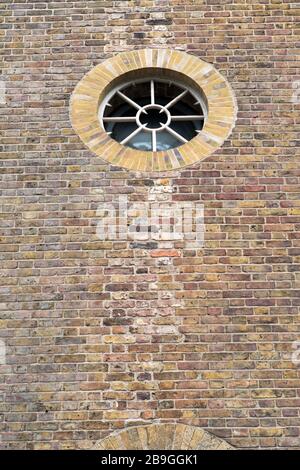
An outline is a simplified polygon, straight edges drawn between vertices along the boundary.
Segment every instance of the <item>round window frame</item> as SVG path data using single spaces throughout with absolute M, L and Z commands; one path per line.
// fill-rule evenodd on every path
M 225 140 L 231 133 L 236 121 L 237 109 L 236 101 L 233 91 L 225 78 L 210 64 L 192 55 L 180 51 L 165 49 L 142 49 L 133 51 L 121 53 L 103 62 L 95 67 L 83 77 L 77 85 L 71 97 L 70 110 L 70 117 L 73 128 L 87 147 L 95 154 L 112 165 L 139 172 L 162 171 L 169 171 L 192 165 L 203 160 L 220 148 Z M 207 114 L 202 130 L 191 140 L 175 148 L 163 151 L 142 151 L 123 145 L 111 138 L 101 125 L 99 118 L 99 108 L 114 88 L 121 86 L 125 82 L 133 81 L 143 78 L 155 79 L 159 77 L 181 83 L 186 87 L 190 87 L 200 93 L 206 106 Z
M 150 87 L 150 82 L 171 84 L 176 86 L 184 91 L 189 93 L 196 101 L 200 106 L 201 110 L 203 113 L 203 120 L 202 129 L 208 114 L 207 109 L 207 105 L 203 96 L 202 95 L 201 90 L 197 90 L 190 85 L 185 84 L 176 80 L 153 76 L 151 77 L 138 78 L 137 80 L 124 82 L 113 88 L 102 101 L 99 106 L 98 115 L 101 127 L 109 136 L 111 134 L 105 129 L 104 122 L 105 120 L 104 113 L 111 100 L 115 95 L 117 93 L 130 86 L 138 85 L 141 83 L 145 83 L 149 82 L 149 89 Z M 143 129 L 149 133 L 153 132 L 151 128 L 145 126 L 141 123 L 139 118 L 143 108 L 159 108 L 166 111 L 167 119 L 166 123 L 159 128 L 155 128 L 155 132 L 161 132 L 171 124 L 174 116 L 173 116 L 167 107 L 151 101 L 151 102 L 139 110 L 137 110 L 136 116 L 136 122 L 139 129 Z M 181 144 L 172 148 L 177 148 L 183 146 L 183 139 Z M 184 135 L 180 136 L 187 142 L 193 139 L 186 140 Z M 202 120 L 200 114 L 198 119 L 193 120 Z M 192 122 L 192 119 L 187 119 L 188 122 Z M 156 152 L 156 150 L 147 150 L 147 152 L 151 151 Z M 122 142 L 118 141 L 122 145 L 126 145 Z M 184 114 L 182 114 L 183 118 Z

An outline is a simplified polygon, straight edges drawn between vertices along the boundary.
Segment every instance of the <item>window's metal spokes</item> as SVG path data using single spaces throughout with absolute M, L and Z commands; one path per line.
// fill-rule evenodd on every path
M 151 80 L 151 86 L 150 84 L 151 90 L 151 104 L 155 104 L 155 85 L 153 80 Z
M 183 136 L 179 134 L 174 130 L 168 126 L 165 127 L 166 130 L 180 141 L 184 143 L 188 142 L 188 140 L 183 137 Z
M 134 116 L 114 116 L 110 117 L 103 117 L 103 121 L 106 122 L 134 122 L 136 121 L 136 117 Z
M 126 143 L 141 131 L 149 124 L 147 123 L 140 127 L 136 127 L 138 128 L 136 129 L 124 139 L 119 143 L 124 144 Z
M 192 120 L 190 121 L 199 120 L 203 120 L 204 118 L 204 116 L 202 115 L 182 115 L 178 116 L 171 116 L 171 120 L 174 121 L 181 121 Z
M 183 92 L 178 95 L 166 105 L 164 107 L 165 109 L 169 109 L 171 107 L 184 97 L 188 92 L 188 90 L 184 90 Z M 163 110 L 160 111 L 163 112 Z
M 157 133 L 155 129 L 153 130 L 152 131 L 152 151 L 156 152 L 157 150 Z
M 123 145 L 138 149 L 142 146 L 148 150 L 155 152 L 165 149 L 172 148 L 187 142 L 202 131 L 206 115 L 206 108 L 200 95 L 190 89 L 171 80 L 148 78 L 144 80 L 137 79 L 135 83 L 128 83 L 117 88 L 110 95 L 105 106 L 101 108 L 102 112 L 100 118 L 102 126 L 113 138 Z M 166 86 L 173 87 L 164 94 L 165 87 L 161 87 L 159 83 L 165 83 Z
M 146 110 L 145 110 L 137 103 L 127 96 L 119 90 L 117 92 L 120 97 L 122 98 L 134 107 L 135 109 L 142 110 L 143 113 L 147 114 Z

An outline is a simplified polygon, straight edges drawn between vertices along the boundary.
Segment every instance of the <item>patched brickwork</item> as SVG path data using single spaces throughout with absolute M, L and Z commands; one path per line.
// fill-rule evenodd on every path
M 300 448 L 299 365 L 292 361 L 293 341 L 300 341 L 299 310 L 300 228 L 299 177 L 299 108 L 295 84 L 298 78 L 299 10 L 296 2 L 280 0 L 216 0 L 64 1 L 1 1 L 2 76 L 6 92 L 0 101 L 2 181 L 1 188 L 1 357 L 0 366 L 1 414 L 1 448 L 26 449 L 86 449 L 110 435 L 125 428 L 155 424 L 184 424 L 202 429 L 240 448 Z M 190 168 L 163 173 L 139 174 L 110 165 L 87 149 L 71 126 L 68 108 L 72 91 L 85 74 L 102 61 L 120 52 L 152 47 L 184 50 L 215 66 L 230 83 L 237 98 L 239 112 L 235 128 L 220 150 Z M 126 241 L 99 240 L 96 232 L 98 207 L 113 201 L 121 193 L 133 201 L 203 202 L 206 228 L 204 247 L 191 248 L 183 241 Z

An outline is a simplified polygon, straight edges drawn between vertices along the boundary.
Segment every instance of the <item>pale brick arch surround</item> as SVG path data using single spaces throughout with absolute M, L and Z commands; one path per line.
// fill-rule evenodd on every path
M 72 95 L 70 109 L 70 116 L 73 127 L 81 139 L 94 154 L 114 165 L 137 171 L 168 171 L 191 165 L 204 159 L 220 148 L 224 141 L 230 134 L 235 124 L 237 109 L 235 97 L 230 86 L 224 77 L 210 64 L 194 56 L 180 51 L 167 49 L 141 49 L 121 53 L 101 63 L 88 72 L 77 85 Z M 157 152 L 148 152 L 136 150 L 122 145 L 109 137 L 100 124 L 98 113 L 100 103 L 106 97 L 109 90 L 129 77 L 133 80 L 139 77 L 145 71 L 153 77 L 153 73 L 171 80 L 179 75 L 182 81 L 188 85 L 192 84 L 201 90 L 207 103 L 208 114 L 201 132 L 189 142 L 174 149 Z
M 131 450 L 204 450 L 236 450 L 224 440 L 217 437 L 198 427 L 181 424 L 150 424 L 152 425 L 141 426 L 128 428 L 113 434 L 97 442 L 93 448 L 95 450 L 122 450 L 126 449 Z

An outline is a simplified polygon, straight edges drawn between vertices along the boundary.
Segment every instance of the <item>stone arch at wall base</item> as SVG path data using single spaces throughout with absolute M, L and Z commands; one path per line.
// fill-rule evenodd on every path
M 187 450 L 235 450 L 232 446 L 224 440 L 217 437 L 198 427 L 181 424 L 154 424 L 142 426 L 132 427 L 124 429 L 105 438 L 97 442 L 92 449 L 96 450 Z

